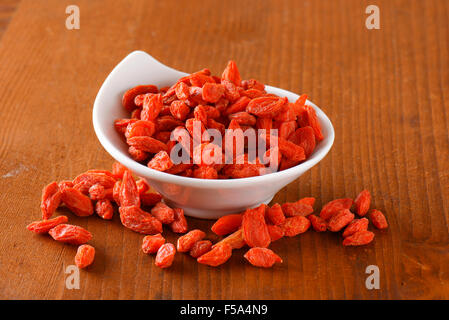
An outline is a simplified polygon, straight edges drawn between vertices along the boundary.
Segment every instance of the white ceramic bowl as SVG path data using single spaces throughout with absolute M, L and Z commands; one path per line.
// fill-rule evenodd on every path
M 94 102 L 93 115 L 93 123 L 96 134 L 100 142 L 111 156 L 134 172 L 138 176 L 142 177 L 156 190 L 161 193 L 168 204 L 184 209 L 186 215 L 199 218 L 214 219 L 229 213 L 242 212 L 245 208 L 257 206 L 262 203 L 269 203 L 276 193 L 282 188 L 296 179 L 319 162 L 329 152 L 334 140 L 334 130 L 330 120 L 318 107 L 309 101 L 307 103 L 315 108 L 325 139 L 319 143 L 311 156 L 305 162 L 286 170 L 262 176 L 239 179 L 213 180 L 197 179 L 168 174 L 151 169 L 135 161 L 129 156 L 127 151 L 128 147 L 124 140 L 116 131 L 113 124 L 116 119 L 130 117 L 121 105 L 122 94 L 131 87 L 143 84 L 153 84 L 159 87 L 170 86 L 178 79 L 187 74 L 168 67 L 162 64 L 146 53 L 141 51 L 134 51 L 122 60 L 112 71 L 108 76 L 101 87 Z M 266 86 L 266 91 L 281 96 L 285 96 L 292 102 L 296 101 L 299 95 L 274 87 Z

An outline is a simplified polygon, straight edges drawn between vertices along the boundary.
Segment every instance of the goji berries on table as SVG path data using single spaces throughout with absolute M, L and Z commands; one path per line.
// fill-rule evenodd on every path
M 190 255 L 194 258 L 197 258 L 203 255 L 208 252 L 212 249 L 212 242 L 209 240 L 200 240 L 202 241 L 197 241 L 193 246 L 190 251 Z
M 95 248 L 89 245 L 85 244 L 78 247 L 77 252 L 75 258 L 75 264 L 76 264 L 78 268 L 85 268 L 92 264 L 94 260 L 95 256 Z
M 275 263 L 281 263 L 283 262 L 281 258 L 271 250 L 267 248 L 263 248 L 255 247 L 256 248 L 252 248 L 245 253 L 244 258 L 248 260 L 253 266 L 260 267 L 268 268 L 272 267 Z
M 142 245 L 142 251 L 147 254 L 151 254 L 156 253 L 159 249 L 165 242 L 165 238 L 159 233 L 160 234 L 152 235 L 148 235 L 143 238 Z
M 351 235 L 347 237 L 343 240 L 343 245 L 346 246 L 357 246 L 366 245 L 373 241 L 374 237 L 374 233 L 370 231 L 358 231 Z
M 27 229 L 35 233 L 41 234 L 48 233 L 49 230 L 58 225 L 64 223 L 68 222 L 68 218 L 65 216 L 59 216 L 54 218 L 45 220 L 32 222 L 32 223 L 27 226 Z
M 217 246 L 216 246 L 211 250 L 197 258 L 197 261 L 202 264 L 204 264 L 215 267 L 220 265 L 224 263 L 231 257 L 232 253 L 232 249 L 230 245 L 225 243 L 222 244 Z
M 90 198 L 78 190 L 74 188 L 67 187 L 62 189 L 61 194 L 62 194 L 61 199 L 67 207 L 74 213 L 78 216 L 82 217 L 86 217 L 92 215 L 94 211 L 94 209 Z
M 358 215 L 361 216 L 365 216 L 369 209 L 371 201 L 371 196 L 369 191 L 367 190 L 363 190 L 356 198 L 354 201 L 355 210 Z
M 92 239 L 91 233 L 82 227 L 68 224 L 59 224 L 54 227 L 48 232 L 52 237 L 55 240 L 75 245 L 83 244 L 87 242 Z
M 171 266 L 174 260 L 175 254 L 176 254 L 176 250 L 174 245 L 170 243 L 165 243 L 158 249 L 155 261 L 155 265 L 161 268 L 167 268 Z
M 369 222 L 368 219 L 364 218 L 360 218 L 362 219 L 355 219 L 347 226 L 342 234 L 343 237 L 347 237 L 359 231 L 364 231 L 368 230 L 368 226 Z
M 371 221 L 375 226 L 378 229 L 384 229 L 388 228 L 388 224 L 386 219 L 384 215 L 381 211 L 374 209 L 369 213 L 369 217 Z
M 220 218 L 212 225 L 211 229 L 215 234 L 220 235 L 226 235 L 235 232 L 236 230 L 240 228 L 241 224 L 242 224 L 243 214 L 230 214 L 232 215 L 227 215 Z
M 202 240 L 206 235 L 204 232 L 198 229 L 196 229 L 190 231 L 184 235 L 178 238 L 177 245 L 177 250 L 180 252 L 186 252 L 190 251 L 195 243 L 196 242 Z
M 354 219 L 354 214 L 352 213 L 347 209 L 343 209 L 331 217 L 328 222 L 328 229 L 333 232 L 337 232 L 341 230 L 347 225 Z
M 324 205 L 320 213 L 320 217 L 325 220 L 329 219 L 335 214 L 343 209 L 350 209 L 353 203 L 353 200 L 349 198 L 345 198 L 343 199 L 336 199 Z
M 264 218 L 265 212 L 265 207 L 266 206 L 262 205 L 254 209 L 247 209 L 243 215 L 242 224 L 243 237 L 245 241 L 248 246 L 253 247 L 268 247 L 271 241 L 271 238 Z
M 44 220 L 49 219 L 60 204 L 62 194 L 61 194 L 59 186 L 57 182 L 52 182 L 44 188 L 42 192 L 41 203 L 42 219 Z

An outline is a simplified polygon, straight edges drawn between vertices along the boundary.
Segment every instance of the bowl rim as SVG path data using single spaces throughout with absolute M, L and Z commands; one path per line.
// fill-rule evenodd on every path
M 332 123 L 325 113 L 311 101 L 307 100 L 306 104 L 311 105 L 315 110 L 321 126 L 325 126 L 328 133 L 324 140 L 318 143 L 324 143 L 318 151 L 314 150 L 314 152 L 307 160 L 300 164 L 285 170 L 267 174 L 266 175 L 235 179 L 205 179 L 186 177 L 167 173 L 155 170 L 143 165 L 124 154 L 111 142 L 101 124 L 100 117 L 100 98 L 118 69 L 134 56 L 144 54 L 154 60 L 156 60 L 144 51 L 133 51 L 115 66 L 102 84 L 95 98 L 92 117 L 94 130 L 98 139 L 103 147 L 114 159 L 122 164 L 136 174 L 141 177 L 151 180 L 151 179 L 183 186 L 187 186 L 207 189 L 211 188 L 215 189 L 218 188 L 222 189 L 242 187 L 259 183 L 267 183 L 300 174 L 308 170 L 322 160 L 330 150 L 334 142 L 335 134 Z M 283 89 L 266 85 L 267 92 L 274 91 L 280 91 L 299 97 L 299 95 Z M 165 66 L 168 69 L 179 72 L 178 70 Z

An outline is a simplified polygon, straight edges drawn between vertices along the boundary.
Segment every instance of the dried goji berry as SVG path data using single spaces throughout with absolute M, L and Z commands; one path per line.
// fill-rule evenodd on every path
M 346 246 L 359 246 L 369 244 L 374 238 L 374 233 L 373 233 L 369 231 L 358 231 L 353 234 L 347 237 L 343 240 L 343 245 Z
M 306 105 L 304 105 L 301 110 L 298 116 L 298 123 L 300 127 L 304 127 L 309 126 L 314 130 L 315 138 L 319 141 L 323 140 L 324 138 L 319 121 L 318 120 L 315 110 L 312 106 Z
M 180 252 L 186 252 L 190 251 L 195 243 L 196 242 L 202 240 L 206 235 L 204 232 L 198 229 L 193 229 L 195 230 L 192 230 L 186 234 L 178 238 L 177 245 L 177 250 Z
M 239 249 L 246 245 L 246 243 L 243 237 L 243 233 L 241 228 L 228 236 L 224 238 L 220 241 L 213 245 L 213 247 L 224 244 L 226 244 L 230 245 L 232 249 Z
M 113 207 L 110 201 L 111 200 L 105 199 L 100 199 L 102 200 L 98 200 L 95 206 L 95 212 L 102 218 L 108 220 L 112 219 L 113 215 Z
M 150 186 L 146 181 L 145 179 L 141 178 L 139 178 L 136 182 L 136 184 L 139 195 L 145 194 L 150 188 Z
M 243 96 L 239 98 L 239 99 L 229 106 L 227 108 L 225 111 L 225 115 L 229 115 L 231 114 L 240 112 L 245 111 L 248 104 L 251 100 L 251 99 L 245 96 Z
M 361 216 L 365 216 L 369 209 L 371 201 L 371 195 L 369 191 L 367 190 L 363 190 L 359 194 L 354 201 L 355 210 L 358 215 Z
M 316 144 L 315 135 L 313 130 L 311 126 L 307 126 L 305 127 L 299 128 L 288 137 L 288 140 L 303 148 L 305 153 L 306 158 L 307 158 L 311 155 L 315 148 Z
M 77 252 L 75 258 L 75 264 L 76 264 L 78 268 L 82 269 L 87 267 L 93 263 L 95 256 L 95 248 L 89 245 L 85 244 L 78 247 Z
M 349 198 L 342 198 L 344 199 L 339 199 L 333 200 L 328 203 L 324 205 L 320 213 L 320 217 L 325 220 L 329 219 L 335 214 L 343 209 L 350 209 L 353 203 L 353 200 Z
M 122 98 L 122 104 L 125 109 L 129 112 L 130 112 L 137 107 L 134 102 L 135 97 L 138 95 L 149 93 L 157 93 L 158 91 L 157 87 L 153 85 L 139 85 L 125 92 Z
M 257 80 L 255 79 L 250 79 L 246 80 L 243 80 L 242 82 L 242 86 L 246 89 L 255 89 L 260 91 L 264 91 L 265 89 L 265 85 Z
M 219 84 L 211 83 L 208 82 L 203 85 L 202 90 L 202 99 L 205 101 L 213 103 L 219 101 L 224 94 L 225 89 L 224 89 L 223 85 Z
M 170 106 L 170 113 L 177 119 L 181 120 L 185 120 L 187 116 L 190 112 L 190 108 L 182 101 L 180 100 L 176 100 L 172 102 Z
M 161 268 L 167 268 L 171 266 L 174 260 L 175 254 L 176 254 L 176 250 L 174 245 L 170 243 L 165 243 L 158 249 L 155 261 L 155 265 Z
M 366 231 L 368 228 L 369 221 L 365 218 L 360 218 L 362 219 L 354 219 L 345 229 L 342 235 L 343 237 L 347 237 L 359 231 Z
M 231 215 L 227 215 L 220 218 L 212 225 L 211 229 L 215 234 L 220 235 L 226 235 L 234 232 L 239 229 L 242 223 L 243 214 L 229 214 Z
M 57 182 L 52 182 L 44 188 L 42 192 L 41 203 L 40 208 L 41 206 L 42 216 L 43 220 L 49 219 L 53 214 L 60 204 L 61 200 L 61 193 Z
M 140 197 L 135 180 L 134 179 L 131 172 L 128 170 L 124 173 L 122 182 L 120 188 L 120 206 L 130 206 L 134 205 L 136 206 L 140 206 Z
M 174 220 L 170 225 L 172 232 L 177 233 L 184 233 L 188 231 L 188 226 L 187 221 L 184 215 L 184 210 L 180 208 L 175 208 L 173 209 L 174 213 Z
M 149 121 L 155 120 L 157 118 L 163 107 L 163 102 L 162 95 L 160 94 L 146 94 L 144 98 L 143 105 L 140 117 L 142 120 Z
M 297 216 L 286 218 L 285 222 L 281 225 L 284 231 L 284 235 L 290 237 L 292 237 L 305 232 L 308 230 L 311 224 L 309 220 L 306 217 L 298 215 L 300 216 Z
M 281 226 L 275 225 L 269 225 L 271 224 L 267 225 L 267 226 L 269 234 L 270 234 L 271 242 L 273 242 L 280 239 L 284 236 L 285 233 L 283 228 Z
M 281 263 L 284 261 L 276 254 L 271 250 L 267 248 L 263 248 L 255 247 L 256 248 L 252 248 L 245 253 L 244 258 L 248 260 L 253 266 L 260 267 L 269 268 L 273 266 L 276 262 Z
M 169 169 L 173 166 L 173 162 L 171 161 L 170 157 L 166 151 L 160 151 L 149 161 L 147 166 L 152 169 L 160 171 L 165 171 Z
M 125 132 L 125 136 L 127 139 L 138 136 L 152 136 L 155 132 L 156 130 L 155 123 L 152 121 L 139 120 L 137 121 L 129 124 Z
M 354 220 L 354 214 L 349 211 L 349 209 L 342 209 L 331 217 L 328 222 L 328 229 L 333 232 L 337 232 L 341 230 L 346 226 L 353 220 Z
M 217 246 L 216 246 L 211 250 L 197 258 L 197 262 L 203 264 L 204 264 L 215 267 L 220 265 L 226 262 L 230 258 L 232 254 L 232 250 L 231 246 L 225 243 L 222 244 Z
M 200 240 L 202 241 L 198 241 L 195 243 L 190 251 L 190 255 L 194 258 L 197 258 L 203 255 L 211 250 L 212 246 L 212 242 L 208 240 Z
M 241 79 L 239 71 L 235 62 L 236 61 L 230 60 L 227 65 L 222 75 L 222 79 L 224 79 L 230 81 L 237 86 L 241 86 Z
M 151 254 L 156 253 L 159 249 L 165 242 L 166 241 L 164 237 L 159 233 L 160 234 L 152 235 L 148 235 L 143 238 L 142 245 L 142 251 L 147 254 Z
M 151 213 L 154 217 L 164 224 L 169 224 L 173 222 L 175 218 L 174 215 L 174 210 L 166 205 L 165 203 L 161 202 L 159 202 L 152 208 Z
M 303 198 L 297 201 L 297 203 L 300 203 L 307 204 L 313 207 L 315 203 L 316 199 L 313 197 L 307 197 Z
M 327 230 L 327 224 L 325 220 L 315 215 L 310 215 L 306 217 L 310 220 L 310 221 L 313 228 L 316 232 L 323 232 Z
M 267 210 L 266 215 L 266 219 L 267 217 L 269 221 L 275 225 L 279 225 L 283 223 L 285 220 L 285 216 L 282 209 L 281 205 L 278 204 L 280 203 L 275 203 L 272 207 Z
M 246 108 L 247 112 L 255 115 L 262 118 L 272 118 L 281 112 L 282 112 L 288 102 L 288 98 L 272 97 L 259 97 L 251 100 L 248 104 Z
M 147 152 L 140 150 L 133 146 L 130 146 L 128 150 L 128 152 L 132 158 L 133 159 L 138 162 L 142 162 L 146 160 L 149 156 L 149 155 Z
M 292 202 L 287 202 L 283 204 L 282 205 L 282 210 L 286 217 L 299 216 L 297 215 L 306 216 L 310 214 L 314 211 L 312 206 L 309 205 L 299 201 L 291 203 Z
M 121 181 L 119 180 L 118 179 L 114 185 L 113 190 L 113 199 L 118 206 L 120 206 L 120 197 Z
M 140 196 L 141 204 L 144 206 L 153 206 L 160 202 L 162 200 L 162 196 L 158 193 L 145 193 L 141 195 Z
M 151 153 L 157 153 L 160 151 L 168 151 L 168 149 L 166 144 L 158 140 L 151 137 L 145 136 L 137 136 L 129 139 L 127 139 L 127 143 L 132 147 L 134 147 L 139 150 Z
M 381 211 L 374 209 L 370 212 L 369 216 L 372 222 L 376 228 L 380 229 L 384 229 L 388 228 L 388 224 L 386 219 L 384 215 Z
M 90 187 L 96 184 L 102 185 L 105 189 L 112 188 L 116 181 L 114 174 L 106 170 L 90 170 L 77 176 L 73 181 L 74 189 L 78 190 L 84 194 L 88 194 Z
M 101 185 L 97 184 L 90 187 L 89 191 L 89 195 L 92 200 L 99 200 L 106 199 L 111 200 L 112 198 L 113 192 L 113 188 L 110 188 L 106 189 Z
M 128 228 L 136 232 L 143 234 L 156 234 L 162 232 L 162 226 L 161 222 L 152 216 L 148 213 L 136 206 L 130 206 L 126 207 L 119 207 L 120 218 L 123 225 Z
M 62 190 L 62 194 L 61 199 L 67 207 L 71 211 L 78 216 L 83 217 L 93 215 L 94 209 L 90 198 L 76 189 L 67 187 Z
M 91 233 L 82 227 L 68 224 L 59 224 L 53 228 L 48 232 L 52 237 L 55 240 L 75 245 L 80 245 L 85 243 L 92 239 Z
M 48 233 L 49 230 L 60 224 L 65 223 L 69 220 L 66 216 L 59 216 L 54 218 L 45 220 L 32 222 L 32 223 L 27 226 L 27 229 L 35 233 L 41 234 Z
M 252 126 L 256 124 L 256 118 L 250 114 L 246 112 L 242 111 L 243 112 L 232 113 L 234 114 L 229 114 L 228 118 L 231 120 L 235 120 L 236 121 L 241 125 L 247 125 Z
M 253 247 L 268 247 L 271 241 L 267 226 L 264 219 L 265 211 L 265 207 L 262 205 L 254 209 L 247 209 L 243 215 L 242 224 L 243 237 L 248 246 Z

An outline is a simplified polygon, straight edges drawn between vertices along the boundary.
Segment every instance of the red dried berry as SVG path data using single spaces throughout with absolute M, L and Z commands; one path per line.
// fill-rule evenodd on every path
M 155 261 L 155 265 L 161 268 L 167 268 L 171 266 L 174 260 L 175 254 L 176 254 L 176 250 L 174 245 L 170 243 L 165 243 L 158 249 Z
M 59 224 L 53 228 L 48 232 L 54 240 L 63 242 L 75 245 L 80 245 L 85 243 L 92 239 L 92 236 L 90 232 L 79 226 L 72 225 L 68 224 Z
M 142 245 L 142 251 L 147 254 L 151 254 L 156 253 L 159 249 L 165 242 L 165 238 L 159 233 L 160 234 L 152 235 L 148 235 L 143 238 Z
M 95 256 L 95 248 L 91 246 L 86 244 L 87 245 L 82 245 L 78 247 L 77 252 L 75 258 L 75 264 L 76 264 L 78 268 L 82 269 L 87 267 L 93 263 Z
M 384 229 L 388 228 L 388 224 L 386 219 L 384 215 L 381 211 L 374 209 L 370 212 L 369 216 L 371 220 L 371 221 L 377 229 Z
M 223 244 L 216 246 L 211 250 L 197 258 L 197 262 L 203 264 L 204 264 L 215 267 L 220 265 L 226 262 L 231 257 L 232 253 L 232 248 L 229 244 L 223 243 Z
M 200 240 L 202 241 L 198 241 L 195 243 L 190 251 L 190 255 L 195 259 L 203 255 L 208 252 L 212 249 L 212 242 L 208 240 Z
M 195 243 L 196 242 L 202 240 L 206 235 L 204 232 L 198 229 L 195 229 L 178 238 L 177 245 L 177 250 L 180 252 L 186 252 L 190 251 Z
M 358 215 L 361 216 L 365 216 L 369 209 L 371 201 L 371 196 L 369 191 L 367 190 L 363 190 L 356 198 L 354 201 L 355 210 Z
M 373 233 L 369 231 L 359 231 L 347 237 L 343 240 L 343 245 L 346 246 L 359 246 L 368 244 L 373 241 L 374 237 L 374 233 Z
M 369 221 L 365 218 L 360 218 L 362 219 L 354 219 L 345 229 L 342 235 L 343 237 L 347 237 L 359 231 L 366 231 L 368 228 Z
M 284 261 L 276 254 L 271 250 L 266 248 L 262 248 L 256 247 L 257 248 L 252 248 L 245 253 L 244 258 L 248 260 L 253 266 L 260 267 L 269 268 L 273 266 L 276 262 L 281 263 Z
M 43 220 L 41 221 L 37 221 L 33 222 L 27 226 L 27 229 L 35 233 L 40 234 L 48 233 L 49 230 L 60 224 L 65 223 L 69 220 L 66 216 L 59 216 L 52 219 Z
M 229 214 L 231 215 L 227 215 L 220 218 L 212 225 L 211 229 L 215 234 L 220 235 L 226 235 L 234 232 L 239 229 L 242 223 L 243 215 L 244 214 Z

